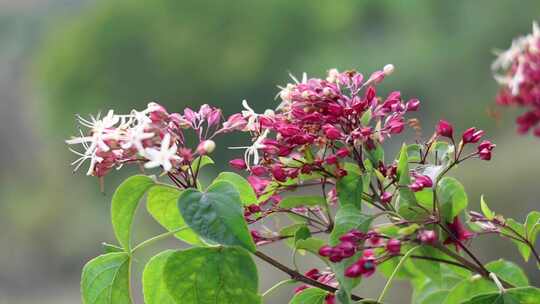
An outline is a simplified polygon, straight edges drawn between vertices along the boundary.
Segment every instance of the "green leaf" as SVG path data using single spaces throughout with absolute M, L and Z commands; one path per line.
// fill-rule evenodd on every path
M 256 266 L 248 253 L 243 249 L 236 247 L 203 247 L 177 251 L 171 254 L 166 263 L 164 270 L 164 280 L 168 291 L 177 304 L 209 304 L 220 303 L 253 304 L 261 303 L 261 298 L 258 294 L 258 278 Z
M 466 301 L 462 302 L 462 304 L 535 304 L 539 303 L 540 295 L 540 289 L 532 287 L 523 287 L 519 288 L 515 288 L 509 289 L 502 293 L 498 291 L 486 294 L 479 295 L 472 298 Z
M 421 159 L 421 148 L 419 144 L 410 144 L 412 145 L 407 145 L 407 152 L 408 160 L 412 162 L 419 162 Z
M 116 190 L 112 198 L 111 215 L 113 228 L 117 239 L 122 247 L 126 250 L 131 250 L 131 228 L 134 215 L 140 200 L 147 190 L 155 184 L 155 183 L 150 177 L 142 175 L 136 175 L 125 180 Z
M 360 119 L 360 121 L 363 126 L 367 126 L 369 123 L 372 117 L 372 111 L 370 107 L 369 109 L 364 112 Z
M 168 258 L 176 251 L 172 250 L 166 250 L 151 258 L 144 268 L 142 280 L 142 284 L 145 304 L 173 304 L 175 303 L 168 291 L 164 279 L 164 269 Z
M 403 144 L 401 149 L 400 151 L 398 163 L 397 168 L 397 173 L 399 184 L 405 186 L 409 185 L 411 180 L 410 179 L 408 163 L 408 156 L 407 145 Z
M 303 226 L 301 227 L 295 231 L 294 238 L 295 245 L 298 241 L 302 240 L 305 240 L 311 237 L 311 233 L 308 227 L 307 226 Z
M 526 233 L 526 237 L 532 244 L 536 244 L 535 243 L 537 235 L 540 230 L 540 212 L 536 211 L 533 211 L 528 214 L 525 223 Z
M 300 206 L 325 206 L 326 201 L 325 200 L 322 196 L 289 196 L 291 197 L 286 197 L 280 202 L 279 206 L 282 208 L 292 208 Z
M 192 189 L 185 190 L 180 196 L 178 200 L 179 209 L 185 221 L 192 230 L 205 239 L 216 242 L 223 245 L 237 245 L 254 252 L 256 249 L 243 216 L 243 209 L 241 205 L 239 193 L 229 182 L 222 181 L 215 182 L 204 192 Z
M 491 272 L 495 273 L 499 278 L 517 287 L 524 287 L 530 285 L 527 277 L 523 270 L 518 266 L 512 262 L 501 259 L 493 261 L 485 265 L 486 269 Z
M 335 219 L 334 227 L 330 235 L 330 245 L 333 246 L 337 245 L 339 242 L 339 237 L 346 233 L 352 229 L 357 229 L 361 231 L 367 232 L 371 224 L 372 217 L 361 212 L 356 206 L 350 205 L 344 205 L 340 206 L 336 214 Z
M 326 242 L 320 239 L 319 239 L 311 237 L 306 239 L 301 239 L 296 242 L 296 248 L 301 250 L 305 250 L 314 254 L 319 257 L 318 252 L 320 248 L 326 244 Z
M 439 182 L 437 188 L 437 195 L 440 205 L 441 213 L 447 222 L 452 222 L 453 218 L 460 214 L 468 205 L 468 200 L 467 195 L 461 183 L 454 178 L 450 177 L 443 177 Z
M 449 290 L 443 289 L 431 293 L 421 301 L 416 303 L 421 304 L 425 304 L 442 303 L 448 295 L 449 294 Z
M 257 197 L 252 187 L 246 179 L 239 175 L 235 173 L 231 172 L 221 172 L 213 182 L 214 183 L 221 181 L 229 182 L 238 192 L 240 196 L 240 199 L 243 205 L 257 204 Z
M 381 161 L 384 163 L 384 150 L 379 142 L 376 141 L 375 144 L 376 145 L 375 149 L 364 149 L 366 154 L 366 155 L 371 162 L 371 163 L 376 165 L 380 163 L 378 162 Z
M 192 169 L 194 172 L 198 168 L 199 170 L 208 165 L 214 165 L 215 163 L 209 156 L 205 155 L 201 156 L 200 156 L 194 159 L 192 163 Z M 200 160 L 200 165 L 199 163 Z
M 321 289 L 317 288 L 307 288 L 300 292 L 294 295 L 294 296 L 289 303 L 290 304 L 324 304 L 325 298 L 327 294 L 327 292 Z
M 88 262 L 84 267 L 82 272 L 81 285 L 82 300 L 83 304 L 131 304 L 131 298 L 129 292 L 130 288 L 129 283 L 130 279 L 129 277 L 130 259 L 128 253 L 110 253 L 99 256 Z
M 494 219 L 495 215 L 495 214 L 488 206 L 484 199 L 484 197 L 482 194 L 480 201 L 481 205 L 481 209 L 483 214 L 486 218 L 490 220 Z
M 102 246 L 103 253 L 105 253 L 124 252 L 124 249 L 118 246 L 111 244 L 109 244 L 103 241 Z
M 363 186 L 361 175 L 353 171 L 348 171 L 348 174 L 342 178 L 338 180 L 336 187 L 338 197 L 340 206 L 352 205 L 360 209 L 361 205 Z
M 147 210 L 157 222 L 170 231 L 178 229 L 186 225 L 184 220 L 181 215 L 177 205 L 178 199 L 182 191 L 168 186 L 161 185 L 153 186 L 148 193 L 147 202 Z M 193 230 L 189 229 L 185 229 L 175 234 L 176 237 L 192 245 L 199 245 L 204 244 Z
M 464 300 L 480 294 L 492 292 L 497 291 L 497 287 L 494 283 L 483 278 L 480 278 L 476 276 L 463 280 L 451 289 L 443 303 L 444 304 L 459 304 Z
M 525 237 L 526 231 L 525 226 L 522 224 L 518 222 L 513 219 L 510 218 L 506 220 L 505 224 L 511 228 L 511 229 L 504 227 L 502 231 L 510 235 L 515 236 L 514 231 L 516 232 L 523 237 Z M 517 247 L 524 260 L 526 261 L 530 258 L 531 250 L 527 245 L 519 241 L 512 239 L 511 240 Z
M 362 213 L 359 207 L 353 204 L 343 204 L 340 200 L 340 205 L 335 217 L 334 227 L 330 235 L 329 242 L 332 247 L 339 243 L 339 237 L 346 233 L 352 229 L 357 229 L 364 232 L 367 232 L 372 222 L 372 217 Z M 360 278 L 355 279 L 351 279 L 344 276 L 345 269 L 357 260 L 360 254 L 354 256 L 339 263 L 333 263 L 331 266 L 340 284 L 342 290 L 349 296 L 352 289 L 360 283 Z

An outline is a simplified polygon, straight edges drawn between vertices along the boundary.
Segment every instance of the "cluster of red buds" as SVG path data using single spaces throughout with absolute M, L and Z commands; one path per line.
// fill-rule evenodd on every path
M 120 167 L 127 163 L 141 163 L 147 168 L 161 167 L 164 172 L 179 173 L 184 165 L 188 165 L 198 156 L 210 153 L 215 149 L 215 143 L 211 140 L 215 135 L 230 130 L 221 126 L 221 111 L 208 105 L 204 105 L 196 112 L 188 108 L 185 109 L 183 114 L 175 113 L 168 113 L 164 107 L 156 103 L 149 103 L 146 109 L 141 111 L 133 110 L 128 114 L 119 115 L 110 110 L 104 117 L 92 116 L 88 119 L 79 116 L 78 121 L 87 131 L 80 130 L 80 137 L 75 137 L 66 141 L 69 145 L 82 145 L 84 151 L 70 150 L 81 157 L 72 163 L 76 171 L 86 160 L 90 160 L 90 166 L 86 174 L 101 177 L 105 175 L 113 168 Z M 186 129 L 192 129 L 197 135 L 198 141 L 194 150 L 188 147 L 184 133 Z
M 321 271 L 318 269 L 314 268 L 304 273 L 304 276 L 317 281 L 331 287 L 337 288 L 339 284 L 338 283 L 333 272 L 329 271 Z M 336 302 L 334 294 L 330 293 L 326 295 L 324 304 L 335 304 Z M 298 293 L 306 289 L 310 288 L 310 286 L 304 284 L 295 288 L 293 292 Z
M 474 127 L 472 127 L 465 130 L 462 134 L 461 140 L 459 144 L 458 149 L 456 156 L 456 160 L 458 160 L 463 151 L 464 146 L 468 144 L 474 144 L 478 143 L 483 136 L 484 136 L 485 132 Z M 488 140 L 485 140 L 476 146 L 476 152 L 469 155 L 465 158 L 476 156 L 481 159 L 487 161 L 491 160 L 492 154 L 492 150 L 497 146 Z M 436 128 L 436 134 L 439 136 L 449 138 L 454 144 L 453 126 L 448 122 L 444 120 L 440 120 Z
M 501 87 L 496 100 L 498 104 L 507 106 L 512 105 L 526 108 L 526 112 L 519 116 L 516 121 L 518 126 L 518 132 L 522 134 L 526 133 L 532 130 L 534 135 L 540 137 L 540 32 L 540 28 L 535 21 L 532 33 L 515 39 L 509 49 L 498 54 L 498 58 L 493 63 L 492 68 L 495 73 L 494 77 Z
M 404 116 L 408 111 L 416 111 L 419 107 L 419 102 L 416 98 L 404 102 L 399 91 L 392 92 L 385 98 L 376 97 L 376 85 L 393 72 L 394 66 L 388 65 L 381 70 L 373 73 L 366 81 L 361 73 L 354 71 L 339 72 L 333 69 L 328 72 L 326 79 L 307 78 L 305 74 L 301 81 L 293 78 L 295 82 L 282 87 L 279 95 L 281 103 L 276 110 L 266 110 L 263 115 L 255 113 L 244 100 L 243 106 L 245 110 L 230 117 L 226 124 L 244 132 L 248 132 L 253 136 L 252 145 L 247 147 L 232 147 L 245 149 L 244 158 L 230 161 L 232 167 L 239 170 L 247 170 L 259 186 L 272 181 L 282 183 L 303 174 L 317 173 L 324 177 L 338 178 L 348 174 L 342 165 L 345 158 L 357 153 L 361 153 L 362 149 L 373 150 L 387 137 L 400 133 L 404 130 L 406 123 Z
M 387 254 L 386 256 L 391 256 L 398 255 L 401 250 L 401 240 L 390 238 L 385 242 L 380 234 L 374 231 L 366 233 L 353 229 L 343 235 L 339 238 L 340 242 L 335 246 L 331 246 L 327 245 L 323 246 L 319 249 L 319 255 L 328 258 L 330 262 L 335 263 L 341 262 L 345 259 L 351 258 L 361 251 L 361 256 L 351 265 L 346 269 L 345 274 L 348 277 L 360 277 L 358 276 L 368 277 L 374 273 L 378 259 L 383 258 L 383 255 L 379 258 L 375 256 L 373 249 L 382 247 Z

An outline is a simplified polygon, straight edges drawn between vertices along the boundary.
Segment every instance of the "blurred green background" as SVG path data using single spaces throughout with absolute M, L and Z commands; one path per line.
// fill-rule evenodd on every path
M 455 172 L 470 193 L 470 207 L 478 210 L 480 194 L 484 193 L 492 208 L 503 214 L 522 220 L 530 209 L 540 209 L 538 181 L 540 177 L 540 140 L 515 135 L 513 121 L 519 110 L 504 109 L 495 119 L 492 114 L 501 111 L 492 105 L 497 88 L 489 70 L 493 48 L 507 48 L 513 36 L 530 31 L 532 21 L 540 17 L 540 1 L 489 0 L 473 1 L 298 1 L 284 0 L 262 1 L 238 0 L 231 1 L 171 0 L 142 1 L 22 0 L 0 0 L 0 304 L 39 303 L 79 303 L 79 270 L 89 258 L 99 254 L 101 241 L 114 242 L 108 216 L 111 193 L 121 180 L 130 174 L 130 170 L 115 171 L 106 178 L 106 194 L 100 194 L 97 180 L 84 176 L 84 170 L 73 175 L 69 163 L 74 157 L 67 150 L 63 140 L 76 132 L 74 114 L 88 114 L 112 108 L 123 111 L 144 107 L 147 102 L 157 100 L 173 112 L 207 103 L 222 107 L 227 115 L 239 110 L 241 100 L 246 98 L 258 112 L 273 106 L 278 85 L 288 82 L 288 73 L 318 75 L 333 67 L 344 69 L 355 68 L 367 74 L 391 62 L 397 71 L 380 87 L 386 92 L 398 89 L 407 97 L 417 97 L 424 102 L 419 113 L 426 137 L 430 135 L 437 120 L 443 118 L 454 122 L 459 130 L 472 126 L 483 128 L 498 145 L 493 162 L 472 162 Z M 485 261 L 503 257 L 522 264 L 514 245 L 494 238 L 485 237 L 474 241 L 475 249 Z M 137 237 L 141 239 L 160 232 L 160 228 L 142 215 L 138 220 Z M 409 292 L 406 284 L 397 283 L 388 298 L 388 303 L 403 303 Z M 359 295 L 376 296 L 382 287 L 380 278 L 376 278 L 359 287 Z M 284 276 L 261 265 L 263 290 Z M 290 291 L 283 289 L 269 299 L 268 303 L 285 303 Z M 281 246 L 268 247 L 272 255 L 288 261 L 290 256 Z M 219 148 L 240 143 L 242 139 L 229 136 L 219 142 Z M 528 270 L 532 283 L 540 284 L 540 278 L 531 263 Z M 214 156 L 222 165 L 234 155 L 227 151 Z M 406 138 L 397 136 L 390 145 L 394 149 Z

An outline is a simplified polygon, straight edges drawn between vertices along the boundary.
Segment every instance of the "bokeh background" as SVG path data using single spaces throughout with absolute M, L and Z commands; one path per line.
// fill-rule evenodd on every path
M 355 68 L 367 74 L 391 62 L 397 70 L 381 87 L 387 92 L 398 88 L 407 97 L 419 97 L 423 102 L 419 116 L 427 137 L 440 117 L 450 120 L 461 130 L 472 125 L 485 129 L 498 146 L 493 161 L 469 163 L 455 172 L 470 193 L 470 207 L 478 209 L 482 192 L 493 209 L 521 221 L 530 209 L 539 209 L 540 139 L 515 135 L 513 121 L 519 110 L 496 108 L 493 101 L 497 88 L 489 69 L 493 48 L 506 48 L 514 35 L 530 32 L 532 20 L 540 18 L 540 2 L 535 0 L 419 1 L 296 1 L 284 0 L 262 1 L 240 0 L 229 1 L 175 0 L 136 1 L 110 0 L 0 0 L 0 304 L 41 303 L 79 303 L 79 271 L 87 260 L 101 252 L 101 241 L 114 242 L 109 219 L 110 195 L 120 181 L 132 172 L 124 169 L 107 176 L 105 194 L 100 193 L 97 180 L 84 176 L 85 169 L 72 175 L 69 163 L 74 157 L 67 150 L 63 140 L 76 132 L 74 113 L 87 114 L 112 108 L 122 111 L 145 107 L 146 102 L 158 100 L 172 112 L 206 103 L 222 107 L 227 115 L 239 110 L 241 100 L 246 98 L 258 112 L 273 106 L 278 84 L 289 82 L 288 73 L 318 75 L 333 67 L 344 69 Z M 505 257 L 527 267 L 532 283 L 540 284 L 540 279 L 532 264 L 524 265 L 512 243 L 486 237 L 475 241 L 475 249 L 485 261 Z M 137 238 L 142 239 L 162 231 L 141 212 L 137 227 Z M 218 164 L 225 164 L 233 155 L 223 146 L 240 144 L 241 139 L 230 136 L 218 143 L 221 152 L 215 155 Z M 406 284 L 397 283 L 388 298 L 388 303 L 404 303 L 410 293 Z M 262 291 L 284 276 L 260 264 Z M 380 278 L 374 278 L 360 287 L 358 294 L 376 296 L 382 287 Z M 291 291 L 284 288 L 268 299 L 268 303 L 285 303 Z M 291 256 L 280 246 L 266 248 L 270 254 L 288 261 Z M 397 137 L 388 144 L 394 150 L 406 137 Z M 140 257 L 139 268 L 153 251 L 149 250 Z M 181 246 L 173 241 L 162 245 Z

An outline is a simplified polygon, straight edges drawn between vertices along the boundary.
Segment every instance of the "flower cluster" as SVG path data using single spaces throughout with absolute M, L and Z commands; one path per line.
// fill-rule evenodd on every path
M 495 73 L 495 79 L 501 86 L 497 99 L 497 103 L 503 105 L 514 105 L 526 108 L 526 112 L 518 117 L 516 121 L 518 125 L 518 132 L 523 134 L 533 130 L 534 135 L 540 137 L 540 32 L 540 28 L 535 21 L 532 33 L 515 39 L 509 49 L 498 54 L 498 58 L 493 63 L 492 68 Z
M 364 233 L 353 228 L 339 238 L 340 242 L 335 246 L 331 246 L 327 245 L 323 246 L 319 249 L 319 255 L 328 258 L 331 263 L 338 263 L 345 259 L 350 258 L 361 252 L 361 256 L 350 266 L 345 270 L 345 276 L 350 277 L 357 277 L 361 276 L 368 277 L 375 272 L 377 262 L 389 256 L 393 256 L 399 254 L 401 250 L 401 240 L 393 238 L 387 238 L 385 243 L 384 237 L 375 231 Z M 374 249 L 383 249 L 387 254 L 376 257 Z
M 377 97 L 376 87 L 384 78 L 392 73 L 395 67 L 387 65 L 381 70 L 374 73 L 366 80 L 361 73 L 354 71 L 339 72 L 335 69 L 329 70 L 326 79 L 312 78 L 308 79 L 305 74 L 301 81 L 293 77 L 294 83 L 282 87 L 279 96 L 281 102 L 275 111 L 267 109 L 264 114 L 257 114 L 244 102 L 245 111 L 231 116 L 226 124 L 232 126 L 241 131 L 250 132 L 253 138 L 252 145 L 248 147 L 238 147 L 246 150 L 243 158 L 230 161 L 232 167 L 239 170 L 248 170 L 251 176 L 260 184 L 272 181 L 279 184 L 303 174 L 318 174 L 323 177 L 338 178 L 347 174 L 342 164 L 344 159 L 355 154 L 362 154 L 363 150 L 374 151 L 388 136 L 401 133 L 406 126 L 405 113 L 419 109 L 418 99 L 403 100 L 400 92 L 394 91 L 385 98 Z
M 175 113 L 169 114 L 164 107 L 156 103 L 149 103 L 146 109 L 140 111 L 132 110 L 130 114 L 119 115 L 110 110 L 104 117 L 92 116 L 88 119 L 78 116 L 79 123 L 88 131 L 80 131 L 80 136 L 65 141 L 71 145 L 82 145 L 84 151 L 70 150 L 81 157 L 72 163 L 76 170 L 87 160 L 91 161 L 87 174 L 99 177 L 106 175 L 112 168 L 119 167 L 127 163 L 141 163 L 146 168 L 161 167 L 164 172 L 175 174 L 185 174 L 186 167 L 197 157 L 214 151 L 215 143 L 210 139 L 217 134 L 228 130 L 220 126 L 221 122 L 221 110 L 203 104 L 197 113 L 187 107 L 183 114 Z M 192 129 L 197 135 L 198 142 L 193 150 L 188 147 L 184 133 L 185 129 Z

